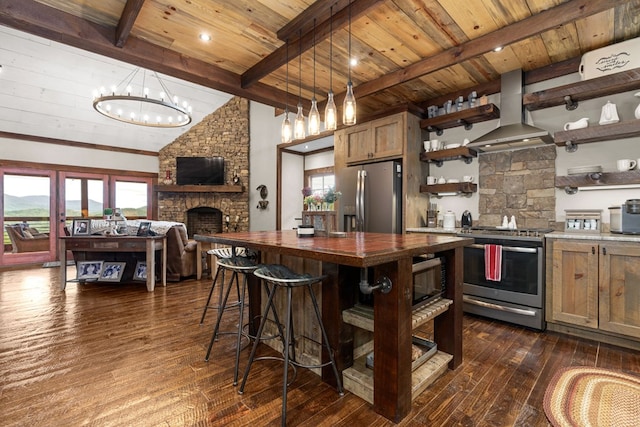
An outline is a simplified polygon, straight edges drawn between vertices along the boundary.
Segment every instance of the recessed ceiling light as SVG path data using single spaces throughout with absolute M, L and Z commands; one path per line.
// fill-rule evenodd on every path
M 352 67 L 357 65 L 358 64 L 358 60 L 355 58 L 351 58 L 350 63 Z
M 504 48 L 501 46 L 497 46 L 499 47 L 494 48 L 494 52 L 499 52 Z
M 205 41 L 211 41 L 212 38 L 211 35 L 205 33 L 201 33 L 199 36 L 200 40 Z

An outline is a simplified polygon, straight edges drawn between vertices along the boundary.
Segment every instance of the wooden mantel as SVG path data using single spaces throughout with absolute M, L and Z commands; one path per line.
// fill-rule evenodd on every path
M 157 192 L 194 193 L 239 193 L 243 192 L 243 185 L 155 185 L 153 191 Z

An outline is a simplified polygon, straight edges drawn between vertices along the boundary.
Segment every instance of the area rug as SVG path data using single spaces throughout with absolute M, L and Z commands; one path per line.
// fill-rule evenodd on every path
M 605 427 L 640 426 L 640 374 L 635 374 L 600 368 L 579 366 L 564 368 L 555 374 L 548 385 L 545 392 L 543 404 L 545 413 L 551 424 L 556 427 Z

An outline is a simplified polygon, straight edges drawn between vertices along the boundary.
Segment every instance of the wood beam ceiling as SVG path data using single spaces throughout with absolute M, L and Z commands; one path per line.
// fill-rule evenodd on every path
M 122 14 L 116 29 L 115 46 L 119 47 L 123 47 L 129 35 L 137 17 L 143 5 L 145 0 L 127 0 Z

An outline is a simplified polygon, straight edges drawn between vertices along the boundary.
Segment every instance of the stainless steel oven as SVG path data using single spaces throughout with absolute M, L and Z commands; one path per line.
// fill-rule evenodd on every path
M 475 238 L 475 243 L 464 248 L 464 265 L 463 308 L 465 312 L 476 314 L 525 326 L 534 329 L 543 330 L 547 327 L 544 318 L 545 276 L 544 233 L 551 230 L 531 230 L 503 231 L 493 228 L 472 229 L 463 235 Z M 499 281 L 488 280 L 485 268 L 485 245 L 499 245 L 501 250 L 501 277 Z

